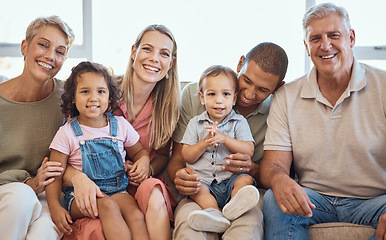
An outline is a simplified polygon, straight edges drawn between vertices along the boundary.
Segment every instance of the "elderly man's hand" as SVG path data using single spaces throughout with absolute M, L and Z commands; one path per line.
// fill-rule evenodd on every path
M 386 213 L 385 213 L 380 217 L 379 221 L 378 226 L 376 230 L 376 240 L 386 240 Z

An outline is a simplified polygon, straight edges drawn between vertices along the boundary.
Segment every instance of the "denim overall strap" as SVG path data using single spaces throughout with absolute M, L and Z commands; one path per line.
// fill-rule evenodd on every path
M 78 121 L 77 118 L 78 117 L 75 117 L 73 118 L 69 121 L 72 129 L 76 137 L 82 136 L 83 134 L 83 133 L 80 126 Z
M 107 113 L 108 118 L 109 116 L 110 126 L 110 133 L 112 137 L 117 137 L 117 120 L 114 115 L 110 114 L 112 113 Z
M 93 181 L 100 187 L 101 191 L 109 195 L 124 191 L 128 183 L 128 179 L 125 172 L 124 167 L 123 159 L 120 152 L 117 139 L 117 120 L 112 114 L 108 114 L 110 125 L 110 132 L 111 138 L 99 138 L 87 140 L 80 140 L 79 145 L 82 156 L 82 171 Z M 70 121 L 72 129 L 77 137 L 82 136 L 83 134 L 78 121 L 75 118 Z

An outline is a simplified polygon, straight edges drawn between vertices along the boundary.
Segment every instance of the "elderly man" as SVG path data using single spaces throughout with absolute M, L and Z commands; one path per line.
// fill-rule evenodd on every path
M 386 72 L 374 68 L 358 62 L 353 55 L 353 49 L 355 42 L 355 33 L 351 26 L 346 10 L 329 3 L 325 3 L 310 8 L 302 19 L 305 36 L 304 45 L 315 66 L 310 73 L 282 87 L 274 96 L 267 121 L 268 127 L 264 144 L 264 155 L 260 170 L 261 183 L 269 189 L 264 196 L 263 207 L 265 230 L 265 239 L 309 239 L 307 227 L 316 223 L 335 222 L 346 222 L 373 226 L 378 228 L 376 233 L 377 239 L 385 239 L 386 211 Z M 288 174 L 293 163 L 298 182 L 294 180 Z

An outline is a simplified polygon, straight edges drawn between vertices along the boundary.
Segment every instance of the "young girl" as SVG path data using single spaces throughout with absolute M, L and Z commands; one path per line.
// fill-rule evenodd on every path
M 119 91 L 106 68 L 99 64 L 88 62 L 82 62 L 75 67 L 65 85 L 65 92 L 62 96 L 62 112 L 72 119 L 59 129 L 50 146 L 51 152 L 50 161 L 58 161 L 65 169 L 68 164 L 87 175 L 100 189 L 103 193 L 103 197 L 97 198 L 97 207 L 103 230 L 106 239 L 132 239 L 148 239 L 149 237 L 142 212 L 139 209 L 134 199 L 127 193 L 126 189 L 129 180 L 126 174 L 124 158 L 125 159 L 126 152 L 133 163 L 128 173 L 133 182 L 140 183 L 148 178 L 150 158 L 148 154 L 139 142 L 139 135 L 129 123 L 122 117 L 114 116 L 106 112 L 115 107 L 119 98 Z M 62 175 L 55 178 L 54 182 L 46 188 L 47 198 L 53 221 L 61 232 L 66 233 L 72 232 L 69 223 L 85 216 L 80 210 L 78 204 L 74 199 L 74 189 L 70 187 L 65 188 L 65 199 L 67 211 L 60 206 L 59 199 L 62 187 Z
M 254 151 L 254 141 L 247 122 L 243 116 L 235 113 L 233 109 L 237 96 L 237 77 L 232 69 L 219 65 L 214 65 L 204 71 L 199 81 L 199 95 L 201 103 L 207 110 L 190 120 L 182 141 L 182 156 L 188 166 L 192 166 L 201 179 L 202 186 L 198 192 L 189 196 L 204 210 L 197 210 L 190 213 L 187 220 L 190 227 L 198 231 L 224 232 L 230 226 L 230 222 L 257 205 L 259 198 L 259 193 L 255 187 L 253 178 L 247 174 L 234 175 L 230 172 L 221 170 L 221 166 L 225 164 L 226 155 L 238 152 L 252 156 Z
M 179 112 L 179 99 L 180 89 L 177 71 L 177 44 L 170 30 L 162 25 L 149 25 L 140 33 L 132 46 L 130 58 L 126 73 L 120 84 L 120 88 L 123 93 L 122 100 L 118 103 L 119 108 L 113 113 L 124 116 L 131 124 L 140 136 L 140 141 L 150 156 L 151 161 L 149 175 L 154 176 L 147 179 L 136 188 L 131 183 L 128 190 L 135 198 L 140 208 L 145 216 L 147 228 L 151 239 L 164 240 L 171 240 L 171 223 L 174 219 L 173 214 L 173 208 L 176 204 L 174 197 L 162 180 L 161 174 L 168 162 L 171 142 L 171 136 L 178 120 Z M 84 200 L 84 208 L 91 212 L 92 201 L 95 197 L 95 185 L 84 176 L 68 168 L 64 178 L 76 189 L 85 189 Z M 129 164 L 129 168 L 133 167 Z

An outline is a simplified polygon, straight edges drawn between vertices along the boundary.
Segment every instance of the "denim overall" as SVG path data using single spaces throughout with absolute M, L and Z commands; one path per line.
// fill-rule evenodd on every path
M 111 139 L 102 139 L 80 140 L 79 142 L 82 158 L 82 172 L 86 174 L 95 184 L 99 186 L 100 190 L 104 193 L 110 196 L 117 193 L 126 191 L 126 188 L 128 184 L 128 179 L 125 172 L 123 160 L 118 147 L 117 134 L 117 120 L 112 114 L 107 113 L 109 118 Z M 69 122 L 74 133 L 77 138 L 83 134 L 78 121 L 76 117 Z M 65 200 L 68 211 L 74 196 L 73 187 L 67 187 L 65 190 Z

